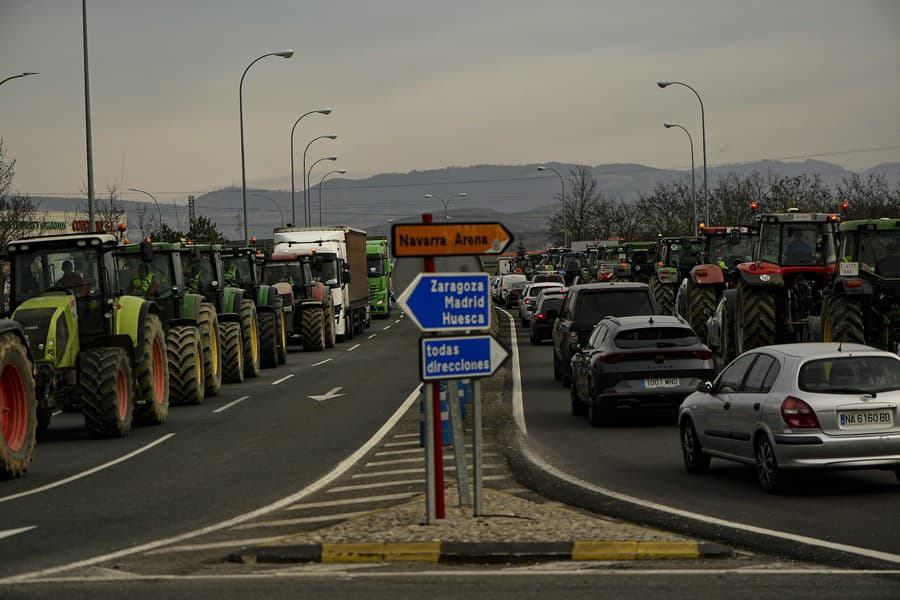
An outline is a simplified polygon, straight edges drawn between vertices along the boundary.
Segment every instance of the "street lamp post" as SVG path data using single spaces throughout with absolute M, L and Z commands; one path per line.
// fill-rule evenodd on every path
M 83 66 L 85 106 L 85 132 L 87 172 L 88 204 L 88 232 L 92 233 L 96 230 L 95 217 L 95 197 L 92 148 L 92 133 L 90 99 L 88 44 L 86 0 L 82 0 L 83 14 Z
M 537 166 L 537 171 L 552 171 L 558 176 L 561 182 L 561 199 L 562 207 L 563 229 L 563 247 L 568 247 L 568 240 L 567 221 L 565 201 L 565 182 L 563 177 L 556 169 L 545 166 Z
M 267 198 L 274 204 L 278 211 L 281 215 L 281 226 L 284 227 L 284 212 L 272 196 L 267 196 L 264 194 L 250 194 L 251 196 L 255 196 L 258 198 Z
M 335 174 L 346 174 L 348 170 L 344 169 L 340 169 L 338 170 L 333 170 L 327 173 L 321 178 L 318 191 L 319 199 L 319 225 L 321 226 L 323 221 L 322 216 L 322 187 L 326 178 L 330 175 Z
M 692 191 L 692 230 L 696 230 L 697 225 L 696 204 L 695 175 L 694 148 L 691 134 L 686 128 L 679 124 L 664 122 L 664 128 L 668 128 L 676 127 L 684 131 L 688 138 L 690 143 L 691 161 Z M 708 221 L 706 224 L 709 225 Z
M 336 161 L 338 157 L 336 156 L 329 157 L 324 157 L 317 160 L 311 165 L 306 173 L 306 180 L 311 182 L 311 173 L 315 166 L 319 163 L 325 161 Z M 308 218 L 309 225 L 312 225 L 312 217 L 311 206 L 308 212 Z M 320 210 L 321 212 L 321 205 Z
M 294 132 L 301 119 L 311 114 L 316 114 L 329 115 L 333 110 L 329 108 L 310 111 L 300 116 L 295 122 L 292 128 L 291 133 L 290 147 L 291 149 L 291 176 L 292 186 L 291 191 L 292 225 L 296 225 L 295 202 L 294 164 Z
M 253 60 L 245 69 L 240 79 L 239 92 L 239 112 L 240 128 L 241 150 L 242 174 L 242 191 L 243 213 L 243 230 L 245 243 L 249 243 L 249 235 L 247 213 L 247 197 L 246 178 L 243 117 L 242 89 L 245 76 L 249 70 L 255 63 L 264 58 L 270 56 L 279 56 L 286 59 L 293 56 L 294 51 L 290 49 L 282 51 L 264 54 Z
M 8 81 L 17 78 L 40 74 L 37 72 L 23 72 L 23 73 L 16 75 L 8 77 L 0 81 L 0 85 L 7 82 Z
M 154 202 L 158 210 L 159 222 L 160 227 L 162 226 L 163 222 L 160 205 L 155 197 L 150 193 L 144 190 L 135 188 L 127 188 L 131 191 L 137 192 L 145 194 L 151 198 Z
M 431 194 L 425 194 L 424 198 L 436 199 L 440 201 L 443 205 L 444 209 L 444 221 L 449 220 L 448 213 L 448 206 L 451 200 L 455 197 L 463 197 L 467 196 L 467 193 L 463 192 L 454 194 L 445 200 L 439 196 Z
M 337 139 L 337 135 L 333 134 L 324 135 L 314 138 L 306 145 L 303 156 L 304 191 L 304 214 L 305 220 L 304 224 L 307 226 L 311 225 L 311 215 L 312 215 L 309 204 L 308 183 L 308 171 L 306 167 L 306 163 L 307 153 L 311 145 L 316 141 L 320 139 L 329 139 L 333 140 Z
M 703 160 L 704 182 L 703 180 L 704 199 L 706 206 L 706 221 L 709 225 L 710 217 L 710 208 L 707 183 L 707 161 L 704 106 L 702 100 L 696 89 L 685 83 L 677 81 L 661 81 L 656 84 L 661 88 L 665 88 L 671 85 L 680 85 L 689 89 L 693 92 L 699 101 L 701 112 L 701 122 L 702 144 Z

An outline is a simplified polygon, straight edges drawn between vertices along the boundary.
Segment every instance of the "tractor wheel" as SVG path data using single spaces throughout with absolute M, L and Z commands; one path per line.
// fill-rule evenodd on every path
M 223 368 L 223 378 L 226 383 L 241 383 L 244 379 L 243 349 L 241 342 L 241 324 L 238 322 L 226 322 L 220 324 Z
M 740 301 L 737 313 L 735 317 L 741 321 L 741 352 L 745 352 L 751 349 L 776 343 L 777 337 L 777 321 L 774 295 L 769 288 L 754 286 L 749 286 L 741 284 L 738 289 Z
M 700 339 L 705 342 L 708 336 L 706 323 L 709 316 L 715 312 L 717 301 L 716 287 L 712 285 L 700 285 L 692 282 L 688 282 L 686 289 L 687 315 L 685 315 L 688 319 L 691 326 Z
M 673 314 L 674 306 L 674 290 L 672 285 L 661 283 L 657 275 L 655 273 L 650 280 L 649 286 L 657 308 L 660 314 L 668 315 Z
M 844 342 L 865 344 L 864 326 L 861 306 L 844 295 L 836 294 L 832 295 L 823 312 L 823 340 L 827 342 Z
M 277 347 L 276 324 L 276 317 L 274 312 L 267 311 L 258 314 L 260 327 L 260 361 L 262 368 L 273 368 L 277 367 Z
M 278 340 L 277 357 L 277 361 L 280 366 L 287 363 L 287 337 L 285 328 L 285 324 L 283 308 L 283 300 L 279 297 L 276 301 L 276 335 Z
M 25 346 L 19 337 L 12 333 L 0 334 L 0 478 L 15 478 L 25 472 L 32 458 L 36 437 L 37 417 L 35 387 L 32 370 Z
M 133 414 L 133 377 L 130 362 L 124 349 L 116 347 L 105 347 L 82 351 L 80 358 L 79 389 L 86 426 L 93 435 L 100 437 L 124 437 L 131 429 Z
M 302 328 L 301 333 L 303 349 L 307 351 L 320 351 L 325 349 L 326 345 L 323 311 L 321 307 L 308 307 L 303 310 L 302 315 Z
M 144 339 L 142 351 L 143 357 L 141 361 L 135 364 L 136 398 L 141 404 L 135 404 L 134 413 L 134 421 L 139 424 L 154 425 L 164 423 L 167 419 L 170 401 L 170 385 L 166 360 L 166 339 L 159 317 L 154 314 L 147 314 L 144 324 Z
M 244 371 L 244 377 L 249 378 L 258 377 L 260 369 L 259 335 L 257 311 L 253 300 L 241 300 L 241 311 L 240 315 Z
M 203 365 L 205 381 L 205 393 L 207 397 L 217 396 L 222 386 L 222 358 L 219 322 L 213 305 L 203 302 L 200 309 L 199 322 L 203 353 Z
M 166 337 L 169 378 L 172 392 L 172 402 L 176 404 L 202 404 L 205 394 L 205 379 L 203 375 L 203 365 L 201 339 L 198 327 L 187 325 L 170 327 Z

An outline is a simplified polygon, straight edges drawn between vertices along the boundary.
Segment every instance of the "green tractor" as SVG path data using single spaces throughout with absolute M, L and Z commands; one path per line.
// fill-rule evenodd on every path
M 822 340 L 863 343 L 896 352 L 900 343 L 900 219 L 883 218 L 849 221 L 840 225 L 841 247 L 838 255 L 841 259 L 835 276 L 823 293 L 823 304 L 821 318 Z
M 287 360 L 285 314 L 290 308 L 273 287 L 260 282 L 257 249 L 250 247 L 224 247 L 221 252 L 224 268 L 225 285 L 243 289 L 246 295 L 241 303 L 242 332 L 244 347 L 245 375 L 249 377 L 255 377 L 259 374 L 261 346 L 266 368 L 281 364 L 285 364 Z M 252 324 L 258 322 L 258 327 Z
M 203 347 L 200 330 L 201 309 L 204 301 L 203 296 L 186 291 L 181 260 L 181 244 L 144 242 L 120 246 L 115 253 L 119 280 L 124 286 L 124 293 L 151 301 L 158 307 L 163 328 L 166 333 L 167 363 L 170 380 L 172 404 L 201 404 L 206 393 L 205 386 L 206 377 L 203 370 Z
M 24 331 L 20 323 L 3 318 L 0 322 L 0 479 L 15 478 L 25 472 L 32 458 L 36 439 L 36 401 L 33 362 L 28 348 Z
M 674 314 L 676 292 L 682 280 L 690 276 L 691 269 L 701 262 L 703 251 L 703 239 L 699 237 L 683 237 L 664 237 L 659 240 L 656 253 L 657 259 L 655 270 L 650 277 L 649 286 L 660 314 Z
M 615 261 L 611 278 L 605 278 L 601 277 L 601 281 L 609 280 L 648 283 L 653 273 L 657 247 L 657 242 L 633 241 L 635 242 L 625 242 L 614 251 L 607 251 L 608 261 Z
M 7 248 L 11 262 L 10 306 L 15 320 L 22 324 L 36 368 L 37 424 L 39 429 L 47 429 L 54 410 L 76 410 L 83 413 L 86 426 L 93 435 L 104 437 L 125 436 L 130 430 L 133 422 L 154 424 L 166 421 L 169 407 L 169 378 L 166 366 L 166 342 L 158 307 L 152 302 L 122 293 L 113 256 L 118 242 L 112 234 L 96 233 L 27 238 L 10 243 Z

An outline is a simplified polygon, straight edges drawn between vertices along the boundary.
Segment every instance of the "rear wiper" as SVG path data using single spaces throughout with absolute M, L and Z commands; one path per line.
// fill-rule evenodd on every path
M 870 391 L 857 388 L 852 388 L 844 387 L 842 388 L 828 388 L 822 391 L 826 393 L 854 393 L 870 395 L 874 396 L 875 392 Z

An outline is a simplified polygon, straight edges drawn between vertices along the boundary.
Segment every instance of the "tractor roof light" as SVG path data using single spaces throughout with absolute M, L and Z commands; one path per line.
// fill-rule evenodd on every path
M 754 212 L 758 211 L 759 207 L 759 203 L 753 200 L 750 204 L 750 209 L 753 213 Z

